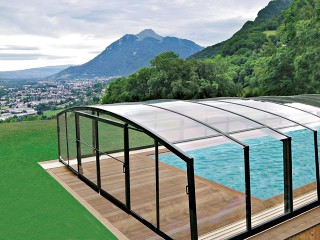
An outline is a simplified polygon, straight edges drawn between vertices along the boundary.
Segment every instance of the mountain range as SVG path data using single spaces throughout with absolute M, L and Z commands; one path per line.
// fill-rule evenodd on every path
M 204 48 L 189 40 L 172 37 L 163 37 L 154 32 L 152 29 L 146 29 L 138 34 L 127 34 L 114 42 L 98 55 L 88 62 L 78 66 L 58 66 L 24 70 L 20 71 L 0 72 L 0 79 L 7 78 L 7 79 L 28 78 L 43 78 L 59 80 L 80 79 L 88 79 L 98 77 L 111 77 L 126 76 L 131 74 L 143 67 L 150 66 L 150 61 L 159 54 L 166 51 L 173 51 L 183 58 L 203 59 L 212 58 L 219 54 L 223 56 L 243 55 L 246 51 L 257 52 L 267 40 L 269 36 L 275 34 L 274 32 L 282 22 L 284 18 L 282 11 L 290 6 L 291 0 L 275 0 L 269 2 L 268 6 L 262 9 L 255 20 L 246 22 L 242 28 L 229 39 L 220 43 Z
M 71 66 L 69 65 L 61 65 L 59 66 L 50 66 L 38 68 L 34 68 L 22 70 L 12 71 L 1 71 L 0 74 L 0 80 L 11 80 L 20 79 L 18 80 L 27 79 L 39 79 L 47 77 L 55 74 Z
M 186 58 L 203 49 L 204 48 L 189 40 L 172 37 L 163 37 L 154 32 L 152 29 L 147 29 L 137 34 L 127 34 L 111 44 L 102 52 L 97 56 L 85 64 L 78 66 L 72 66 L 50 77 L 50 79 L 62 80 L 82 78 L 91 79 L 89 78 L 102 77 L 126 76 L 134 72 L 143 67 L 150 65 L 150 61 L 157 55 L 166 51 L 172 51 L 176 53 L 182 58 Z

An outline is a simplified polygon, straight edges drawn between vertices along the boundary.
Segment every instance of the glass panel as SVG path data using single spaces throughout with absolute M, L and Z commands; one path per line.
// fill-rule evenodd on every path
M 243 149 L 237 145 L 226 141 L 222 145 L 220 140 L 214 138 L 209 140 L 204 140 L 200 142 L 194 142 L 191 144 L 179 144 L 178 147 L 187 150 L 188 155 L 194 158 L 194 166 L 195 170 L 197 214 L 198 222 L 198 228 L 199 236 L 210 233 L 212 239 L 219 238 L 220 234 L 217 230 L 229 225 L 238 230 L 237 234 L 246 230 L 246 223 L 245 219 L 246 213 L 245 201 L 244 156 Z M 171 155 L 162 155 L 160 160 L 185 170 L 187 165 L 183 162 Z M 236 233 L 226 228 L 224 232 L 227 238 Z
M 58 119 L 59 123 L 59 134 L 60 144 L 59 142 L 60 150 L 60 156 L 61 160 L 63 160 L 67 165 L 68 163 L 68 153 L 67 142 L 66 127 L 65 114 L 61 114 Z
M 126 203 L 125 192 L 125 173 L 123 172 L 124 160 L 124 153 L 122 152 L 118 152 L 116 153 L 111 154 L 107 155 L 104 155 L 100 157 L 100 164 L 101 184 L 101 188 L 116 198 L 124 204 Z
M 293 169 L 292 167 L 293 177 L 293 181 L 294 209 L 299 208 L 311 202 L 316 200 L 316 181 L 315 162 L 314 139 L 313 132 L 309 130 L 305 129 L 295 130 L 287 133 L 292 137 L 292 161 Z
M 93 149 L 85 144 L 81 143 L 81 153 L 82 159 L 81 157 L 82 167 L 82 171 L 83 171 L 82 175 L 84 176 L 92 182 L 96 184 L 97 184 L 97 174 L 96 161 L 96 157 L 91 155 L 93 154 L 92 153 Z
M 190 239 L 190 226 L 189 203 L 189 196 L 186 192 L 186 186 L 188 185 L 186 169 L 186 163 L 174 154 L 165 148 L 162 148 L 160 152 L 165 154 L 159 155 L 160 194 L 160 229 L 174 239 Z
M 245 140 L 245 143 L 249 146 L 250 152 L 250 166 L 251 188 L 252 219 L 252 226 L 254 227 L 263 223 L 269 221 L 282 215 L 284 215 L 284 184 L 283 169 L 284 171 L 283 162 L 283 143 L 280 141 L 268 136 L 260 136 L 262 137 L 253 138 Z
M 98 122 L 99 134 L 99 149 L 101 153 L 103 153 L 122 152 L 124 148 L 123 137 L 124 139 L 124 132 L 123 128 L 115 126 L 114 125 L 102 122 Z
M 79 171 L 83 174 L 82 175 L 92 182 L 97 185 L 97 176 L 96 157 L 95 144 L 94 121 L 91 119 L 83 116 L 79 116 L 79 124 L 80 142 L 79 142 L 81 150 L 81 156 L 80 154 L 81 162 L 81 167 Z M 93 113 L 90 111 L 82 111 L 91 114 Z
M 131 129 L 129 129 L 129 133 L 130 149 L 134 149 L 145 148 L 149 146 L 149 147 L 154 145 L 154 140 L 144 133 L 137 130 Z
M 156 207 L 156 190 L 155 157 L 155 149 L 149 147 L 136 151 L 130 151 L 130 173 L 131 195 L 131 206 L 133 211 L 149 222 L 155 226 L 157 226 Z M 140 132 L 139 136 L 145 141 L 149 142 L 149 144 L 154 142 L 154 140 L 146 135 Z M 133 147 L 133 144 L 138 144 L 131 140 L 131 139 L 136 140 L 134 137 L 130 137 L 130 149 Z M 133 132 L 134 131 L 129 131 L 129 137 Z
M 76 159 L 77 155 L 76 150 L 76 139 L 75 120 L 75 115 L 73 112 L 69 112 L 66 114 L 67 118 L 68 137 L 69 155 L 70 162 L 69 160 L 69 165 L 75 165 L 77 164 Z M 77 169 L 77 166 L 75 166 L 74 169 Z
M 206 137 L 215 135 L 218 133 L 211 129 L 201 124 L 186 117 L 161 109 L 145 105 L 136 104 L 138 105 L 111 105 L 105 106 L 108 110 L 132 120 L 143 127 L 147 128 L 171 142 L 183 141 L 193 139 Z
M 119 127 L 106 123 L 98 122 L 98 127 L 99 131 L 98 138 L 99 139 L 100 161 L 101 188 L 125 204 L 126 203 L 125 196 L 125 175 L 123 171 L 124 161 L 124 151 L 123 153 L 124 145 L 124 132 L 123 128 Z
M 85 143 L 90 146 L 94 146 L 95 144 L 95 139 L 93 131 L 93 120 L 89 118 L 80 116 L 79 118 L 80 136 L 81 142 Z M 95 153 L 93 149 L 89 150 L 90 149 L 86 149 L 86 151 L 83 151 L 82 149 L 82 156 L 93 156 Z

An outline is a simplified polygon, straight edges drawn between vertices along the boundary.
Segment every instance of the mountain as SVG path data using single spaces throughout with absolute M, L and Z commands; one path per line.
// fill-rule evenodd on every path
M 156 39 L 160 41 L 164 40 L 162 39 L 164 38 L 154 32 L 152 29 L 146 29 L 140 32 L 140 33 L 136 35 L 139 39 L 143 39 L 149 37 Z
M 38 68 L 34 68 L 22 70 L 12 71 L 1 71 L 0 74 L 0 79 L 4 80 L 25 79 L 38 79 L 45 78 L 52 75 L 57 73 L 71 66 L 69 65 L 62 65 L 58 66 L 50 66 Z
M 147 29 L 137 34 L 127 34 L 107 47 L 106 49 L 93 59 L 83 65 L 70 67 L 52 76 L 51 78 L 63 80 L 63 79 L 86 78 L 102 77 L 125 76 L 134 72 L 143 67 L 150 65 L 150 60 L 160 53 L 167 51 L 173 51 L 178 54 L 183 58 L 186 58 L 204 48 L 189 40 L 176 38 L 177 37 L 163 37 L 158 35 L 151 29 Z
M 275 0 L 270 2 L 266 7 L 260 10 L 255 20 L 246 22 L 241 29 L 237 32 L 229 39 L 220 43 L 208 47 L 197 53 L 193 54 L 190 58 L 195 59 L 202 59 L 211 58 L 219 54 L 223 56 L 231 56 L 235 54 L 242 54 L 249 51 L 256 51 L 260 49 L 262 45 L 266 42 L 269 36 L 274 34 L 274 32 L 279 26 L 282 22 L 284 18 L 283 11 L 289 7 L 291 3 L 291 0 Z

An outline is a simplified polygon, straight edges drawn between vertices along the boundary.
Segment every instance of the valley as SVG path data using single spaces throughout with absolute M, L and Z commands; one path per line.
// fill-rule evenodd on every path
M 99 102 L 101 96 L 104 92 L 105 86 L 109 83 L 112 78 L 96 78 L 91 80 L 78 79 L 67 81 L 43 80 L 32 80 L 16 81 L 15 83 L 4 81 L 0 81 L 0 87 L 1 91 L 0 94 L 0 121 L 17 121 L 37 115 L 41 118 L 46 118 L 49 116 L 44 112 L 55 110 L 61 110 L 71 106 L 95 104 Z

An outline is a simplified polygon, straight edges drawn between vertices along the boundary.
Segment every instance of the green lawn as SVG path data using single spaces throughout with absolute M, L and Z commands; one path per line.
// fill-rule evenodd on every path
M 0 227 L 1 239 L 111 239 L 116 239 L 110 232 L 44 170 L 36 163 L 41 161 L 57 159 L 57 143 L 56 120 L 49 121 L 38 121 L 0 124 L 0 170 L 1 174 L 0 189 L 0 205 L 1 209 L 0 220 Z
M 47 117 L 51 117 L 62 111 L 63 111 L 63 109 L 59 109 L 57 110 L 48 110 L 43 112 L 43 115 Z

